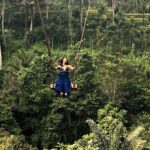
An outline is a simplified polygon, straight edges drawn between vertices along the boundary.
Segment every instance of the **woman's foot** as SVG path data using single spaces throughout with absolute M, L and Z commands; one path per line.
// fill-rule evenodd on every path
M 63 92 L 62 93 L 61 91 L 60 96 L 63 96 Z
M 63 95 L 68 96 L 68 94 L 66 93 Z

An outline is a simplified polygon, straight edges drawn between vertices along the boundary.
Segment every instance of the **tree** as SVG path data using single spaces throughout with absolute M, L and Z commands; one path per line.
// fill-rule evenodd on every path
M 47 36 L 46 25 L 42 14 L 40 5 L 39 0 L 35 1 L 37 2 L 37 7 L 40 18 L 43 30 L 43 32 L 45 37 L 47 50 L 48 50 L 48 56 L 51 57 L 51 53 L 50 42 L 48 35 Z
M 112 4 L 113 14 L 113 24 L 114 24 L 115 12 L 116 4 L 116 0 L 112 0 Z
M 1 12 L 2 16 L 2 23 L 1 21 L 2 27 L 1 25 L 2 33 L 2 37 L 4 33 L 3 29 L 4 31 L 3 27 L 4 29 L 4 1 L 3 1 L 2 14 Z M 2 40 L 1 38 L 0 45 L 0 71 L 2 68 Z
M 70 43 L 72 43 L 73 30 L 72 27 L 72 5 L 73 5 L 71 0 L 69 0 L 68 3 L 68 28 L 70 40 Z
M 37 148 L 33 148 L 31 145 L 27 144 L 24 137 L 22 136 L 11 134 L 8 132 L 4 130 L 6 129 L 0 128 L 0 149 L 3 150 L 7 150 L 5 149 L 10 150 L 17 150 L 15 149 L 22 150 L 37 150 Z
M 4 27 L 5 15 L 5 0 L 3 0 L 2 10 L 1 15 L 2 13 L 2 20 L 1 24 L 2 26 L 1 27 L 2 31 L 2 35 L 4 39 L 4 33 L 5 25 Z
M 1 43 L 0 46 L 0 71 L 2 68 L 2 54 Z
M 61 145 L 61 143 L 58 147 L 62 150 L 79 150 L 77 149 L 85 150 L 83 149 L 92 150 L 116 150 L 120 149 L 127 150 L 141 150 L 143 149 L 146 142 L 147 141 L 140 139 L 140 135 L 144 129 L 144 128 L 140 126 L 136 128 L 131 132 L 128 133 L 126 128 L 124 125 L 125 121 L 124 118 L 125 112 L 124 110 L 120 110 L 114 107 L 109 104 L 107 104 L 104 108 L 98 111 L 98 124 L 96 124 L 93 120 L 89 120 L 87 121 L 90 127 L 91 131 L 91 133 L 87 135 L 85 135 L 80 139 L 73 144 L 71 145 Z

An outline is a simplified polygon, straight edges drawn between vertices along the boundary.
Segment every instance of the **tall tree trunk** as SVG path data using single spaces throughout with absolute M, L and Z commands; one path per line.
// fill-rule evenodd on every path
M 2 68 L 2 55 L 1 44 L 0 45 L 0 71 Z
M 72 42 L 72 26 L 71 19 L 72 15 L 71 4 L 71 0 L 69 0 L 68 3 L 68 28 L 70 40 L 71 44 Z
M 138 13 L 138 0 L 136 0 L 136 13 Z
M 27 19 L 28 21 L 27 17 L 28 19 L 27 11 L 27 7 L 25 3 L 24 14 L 25 12 L 25 23 L 24 30 L 26 34 L 27 30 Z
M 48 0 L 46 0 L 46 17 L 47 21 L 49 17 L 49 7 Z
M 5 30 L 4 32 L 5 28 L 4 22 L 5 20 L 5 0 L 3 0 L 2 11 L 1 13 L 2 15 L 1 30 L 2 28 L 2 40 L 4 47 L 5 49 L 6 47 L 6 43 L 5 34 Z M 2 48 L 0 44 L 0 62 L 1 60 L 0 65 L 0 69 L 2 66 L 2 49 L 1 51 Z
M 30 13 L 31 18 L 30 23 L 30 30 L 28 31 L 32 32 L 33 31 L 33 27 L 34 15 L 34 3 L 31 3 L 30 5 L 31 9 L 30 7 L 31 11 L 31 15 Z
M 81 32 L 83 28 L 83 0 L 80 0 L 80 22 Z
M 41 22 L 43 30 L 44 36 L 45 36 L 46 44 L 48 52 L 48 55 L 51 59 L 51 54 L 50 41 L 46 31 L 46 27 L 43 16 L 42 15 L 41 9 L 40 6 L 39 0 L 37 0 L 37 6 L 40 17 Z
M 145 46 L 144 43 L 144 33 L 145 35 L 144 30 L 143 28 L 142 37 L 142 50 L 144 51 Z M 143 7 L 142 10 L 142 17 L 143 27 L 145 23 L 145 12 L 143 11 L 145 11 Z
M 5 0 L 3 0 L 2 13 L 2 24 L 1 22 L 2 26 L 2 34 L 4 38 L 4 21 L 5 17 L 4 19 L 5 15 Z
M 28 31 L 32 32 L 33 30 L 33 17 L 31 17 L 30 26 L 30 30 Z
M 113 25 L 114 23 L 115 13 L 116 1 L 117 0 L 112 0 L 112 4 L 113 14 Z

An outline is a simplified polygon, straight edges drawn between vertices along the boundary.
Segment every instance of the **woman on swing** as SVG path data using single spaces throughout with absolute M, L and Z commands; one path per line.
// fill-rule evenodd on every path
M 62 57 L 59 61 L 60 64 L 56 67 L 55 68 L 55 69 L 59 69 L 60 71 L 60 72 L 56 80 L 56 82 L 55 91 L 59 94 L 61 95 L 59 96 L 64 96 L 62 95 L 68 96 L 70 94 L 71 90 L 71 82 L 69 76 L 69 70 L 73 70 L 76 68 L 71 65 L 70 66 L 66 57 Z

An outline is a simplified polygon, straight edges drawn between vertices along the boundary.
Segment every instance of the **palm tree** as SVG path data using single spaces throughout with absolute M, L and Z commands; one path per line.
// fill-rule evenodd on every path
M 91 133 L 84 136 L 83 137 L 83 138 L 79 140 L 72 145 L 68 145 L 66 148 L 66 149 L 73 150 L 74 148 L 77 149 L 104 150 L 141 150 L 144 148 L 146 141 L 141 139 L 140 136 L 140 135 L 143 131 L 145 129 L 141 126 L 136 127 L 135 129 L 128 133 L 128 132 L 123 122 L 124 122 L 124 115 L 127 113 L 123 110 L 118 109 L 115 107 L 110 106 L 112 105 L 107 104 L 104 108 L 99 110 L 98 113 L 98 124 L 97 124 L 92 120 L 91 119 L 87 120 L 87 122 L 90 128 L 91 132 Z M 95 148 L 90 148 L 93 147 Z
M 80 22 L 81 32 L 83 28 L 83 23 L 82 25 L 83 19 L 83 0 L 80 0 Z
M 2 7 L 1 15 L 2 15 L 1 23 L 2 37 L 2 41 L 5 47 L 6 47 L 5 35 L 4 30 L 4 21 L 5 17 L 4 19 L 5 15 L 5 0 L 3 0 Z M 0 71 L 2 68 L 2 48 L 0 43 Z
M 71 44 L 72 42 L 72 31 L 73 33 L 71 20 L 72 14 L 71 5 L 71 3 L 72 5 L 71 0 L 69 0 L 68 3 L 68 28 L 70 39 Z
M 2 68 L 2 54 L 1 47 L 1 43 L 0 45 L 0 71 Z
M 145 13 L 148 9 L 149 11 L 150 5 L 150 4 L 149 0 L 143 0 L 145 1 L 141 0 L 140 0 L 138 4 L 139 13 L 140 11 L 142 13 L 143 25 L 145 24 Z
M 139 126 L 136 128 L 131 132 L 130 132 L 126 138 L 126 143 L 128 143 L 128 150 L 142 150 L 143 149 L 146 142 L 146 141 L 141 139 L 139 136 L 143 131 L 145 129 L 141 126 Z
M 114 24 L 115 12 L 116 4 L 116 0 L 112 0 L 112 4 L 113 14 L 113 24 Z
M 5 15 L 5 0 L 3 0 L 2 9 L 2 13 L 1 11 L 2 16 L 2 20 L 1 25 L 3 26 L 1 26 L 3 38 L 4 36 L 4 21 L 5 17 L 4 19 Z
M 5 76 L 3 80 L 4 81 L 3 86 L 5 87 L 3 91 L 4 93 L 13 92 L 11 93 L 16 92 L 17 89 L 20 83 L 19 77 L 21 73 L 22 74 L 26 68 L 28 68 L 32 61 L 34 57 L 34 54 L 32 52 L 23 50 L 21 51 L 20 49 L 17 54 L 12 57 L 12 61 L 11 59 L 7 65 L 6 63 L 4 70 L 7 74 Z

